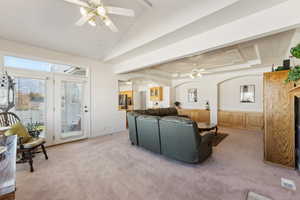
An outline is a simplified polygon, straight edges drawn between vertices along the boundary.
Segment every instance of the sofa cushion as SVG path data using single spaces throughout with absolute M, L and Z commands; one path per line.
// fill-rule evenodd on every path
M 195 163 L 200 162 L 201 137 L 199 133 L 198 134 L 198 129 L 197 124 L 193 121 L 187 118 L 172 116 L 167 116 L 169 117 L 164 117 L 159 121 L 161 141 L 161 148 L 162 154 L 168 157 L 176 159 L 182 161 L 190 163 Z
M 159 109 L 148 109 L 146 112 L 147 115 L 157 116 L 161 116 L 159 114 Z
M 160 140 L 159 121 L 160 118 L 156 116 L 144 115 L 140 115 L 142 116 L 137 117 L 136 121 L 137 125 L 138 138 L 139 142 L 139 146 L 156 153 L 161 153 Z
M 129 132 L 129 137 L 132 144 L 137 145 L 138 145 L 138 139 L 136 123 L 136 118 L 141 115 L 137 112 L 128 112 L 127 115 L 127 120 Z
M 162 120 L 169 122 L 181 124 L 192 124 L 196 123 L 194 121 L 190 119 L 185 117 L 175 116 L 165 116 L 167 117 L 163 117 Z

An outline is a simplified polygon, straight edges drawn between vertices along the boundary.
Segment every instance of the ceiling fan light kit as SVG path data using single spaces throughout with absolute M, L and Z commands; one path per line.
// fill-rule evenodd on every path
M 129 9 L 121 8 L 117 7 L 105 6 L 104 5 L 101 0 L 91 0 L 88 2 L 83 1 L 79 0 L 64 0 L 64 1 L 80 6 L 80 12 L 82 16 L 76 23 L 77 26 L 81 26 L 87 23 L 91 25 L 92 26 L 96 26 L 97 24 L 97 19 L 100 19 L 110 30 L 114 32 L 118 32 L 118 29 L 109 17 L 108 14 L 120 15 L 121 16 L 133 17 L 135 16 L 135 12 L 133 10 Z
M 92 26 L 96 26 L 96 22 L 95 19 L 91 19 L 87 22 Z

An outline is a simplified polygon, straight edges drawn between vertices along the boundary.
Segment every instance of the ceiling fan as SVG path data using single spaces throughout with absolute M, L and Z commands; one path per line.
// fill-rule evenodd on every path
M 88 22 L 91 26 L 96 26 L 98 21 L 99 21 L 103 23 L 110 28 L 110 30 L 114 32 L 118 32 L 118 29 L 109 17 L 108 14 L 112 14 L 124 16 L 132 17 L 136 16 L 134 10 L 117 7 L 105 6 L 102 2 L 102 0 L 91 0 L 87 1 L 79 0 L 63 0 L 65 1 L 80 6 L 80 12 L 82 16 L 76 23 L 77 26 L 81 26 Z
M 174 78 L 182 78 L 189 77 L 193 79 L 197 78 L 198 77 L 200 78 L 201 77 L 205 74 L 208 74 L 212 72 L 206 71 L 206 69 L 202 68 L 198 69 L 200 68 L 196 68 L 191 71 L 192 72 L 186 73 L 179 73 L 181 72 L 173 73 L 172 76 Z

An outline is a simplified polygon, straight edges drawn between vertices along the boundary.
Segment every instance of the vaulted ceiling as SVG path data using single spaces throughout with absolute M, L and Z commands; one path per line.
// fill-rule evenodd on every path
M 116 16 L 110 16 L 121 31 L 117 33 L 112 33 L 107 27 L 103 26 L 93 27 L 87 24 L 81 27 L 75 25 L 76 21 L 81 17 L 78 6 L 68 3 L 63 0 L 28 0 L 24 1 L 16 0 L 0 0 L 0 37 L 6 39 L 21 42 L 35 46 L 81 56 L 93 58 L 101 60 L 116 44 L 127 31 L 140 17 L 144 13 L 149 9 L 141 0 L 103 0 L 104 4 L 132 9 L 137 13 L 135 18 Z
M 21 42 L 31 45 L 66 53 L 92 58 L 118 66 L 125 67 L 115 72 L 124 72 L 132 69 L 147 66 L 142 62 L 147 61 L 148 68 L 151 61 L 150 56 L 146 61 L 144 55 L 149 55 L 163 48 L 172 46 L 174 43 L 184 41 L 211 30 L 215 30 L 226 25 L 234 22 L 238 22 L 249 16 L 253 16 L 257 13 L 263 13 L 263 11 L 277 6 L 287 2 L 295 2 L 299 4 L 299 0 L 267 0 L 254 2 L 246 0 L 146 0 L 152 3 L 153 7 L 146 6 L 143 0 L 101 0 L 107 5 L 116 6 L 133 9 L 136 14 L 135 18 L 115 16 L 111 17 L 121 32 L 115 33 L 111 32 L 107 27 L 102 26 L 92 27 L 87 24 L 82 27 L 74 26 L 80 15 L 79 8 L 62 0 L 28 0 L 24 1 L 16 0 L 0 0 L 0 38 Z M 204 63 L 207 67 L 209 63 L 217 63 L 222 61 L 211 60 Z M 249 54 L 253 54 L 254 46 L 249 49 Z M 236 50 L 231 51 L 230 47 L 227 51 L 236 55 Z M 215 38 L 207 38 L 207 40 L 213 42 Z M 179 54 L 179 49 L 174 49 L 175 53 Z M 240 49 L 235 47 L 232 49 Z

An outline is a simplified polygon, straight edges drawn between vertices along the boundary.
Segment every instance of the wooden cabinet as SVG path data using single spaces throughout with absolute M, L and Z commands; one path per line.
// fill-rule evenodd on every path
M 210 111 L 208 110 L 192 109 L 179 109 L 178 112 L 181 115 L 186 115 L 188 116 L 193 120 L 197 122 L 205 122 L 210 123 Z
M 153 101 L 162 101 L 163 99 L 163 88 L 161 87 L 154 87 L 150 88 L 150 100 Z
M 263 119 L 263 113 L 257 112 L 251 112 L 231 111 L 218 111 L 218 125 L 221 126 L 226 127 L 243 129 L 250 130 L 255 130 L 262 131 L 264 126 Z
M 264 111 L 265 115 L 264 120 L 265 125 L 264 142 L 264 157 L 265 161 L 288 167 L 295 168 L 295 137 L 293 124 L 291 99 L 289 93 L 289 92 L 293 87 L 293 83 L 285 84 L 284 81 L 287 77 L 287 71 L 278 71 L 280 72 L 264 73 Z

